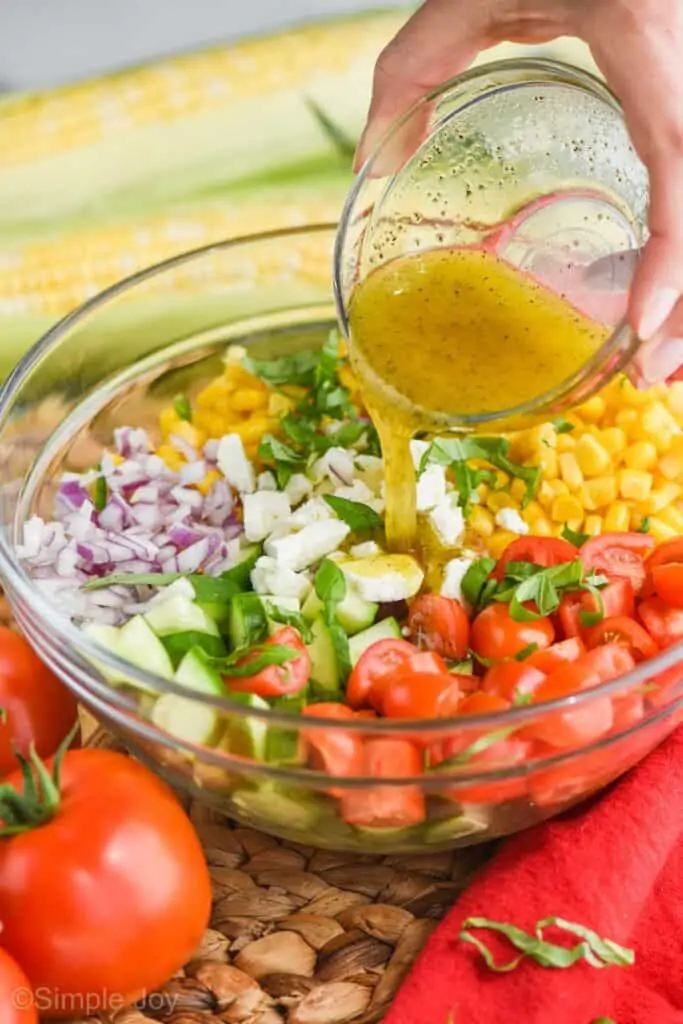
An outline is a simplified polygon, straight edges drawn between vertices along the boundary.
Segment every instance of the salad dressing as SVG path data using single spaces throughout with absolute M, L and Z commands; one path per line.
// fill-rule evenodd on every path
M 570 304 L 489 251 L 465 249 L 435 249 L 402 257 L 374 270 L 354 291 L 349 310 L 351 357 L 365 403 L 379 433 L 385 464 L 386 533 L 390 550 L 413 550 L 416 539 L 416 478 L 409 444 L 413 437 L 448 433 L 452 418 L 498 413 L 527 403 L 553 389 L 577 372 L 608 338 L 611 330 L 574 309 Z

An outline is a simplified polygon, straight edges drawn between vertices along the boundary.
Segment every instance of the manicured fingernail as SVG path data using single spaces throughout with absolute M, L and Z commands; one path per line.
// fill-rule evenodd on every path
M 645 306 L 638 327 L 638 334 L 641 340 L 646 341 L 650 340 L 664 324 L 671 314 L 679 298 L 679 290 L 672 288 L 662 288 L 652 294 Z
M 683 339 L 669 339 L 656 343 L 644 346 L 639 356 L 638 362 L 641 375 L 645 384 L 649 385 L 668 380 L 683 364 Z

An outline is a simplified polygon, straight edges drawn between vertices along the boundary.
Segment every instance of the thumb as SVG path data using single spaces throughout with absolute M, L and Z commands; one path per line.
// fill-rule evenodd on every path
M 381 54 L 375 69 L 372 98 L 367 123 L 355 156 L 354 170 L 358 171 L 396 120 L 429 92 L 469 66 L 485 44 L 485 23 L 481 16 L 481 8 L 487 5 L 464 0 L 427 0 Z M 390 160 L 395 166 L 374 172 L 387 174 L 396 169 L 420 144 L 426 125 L 429 111 L 425 108 L 424 115 L 405 127 L 397 144 L 401 151 L 393 153 Z

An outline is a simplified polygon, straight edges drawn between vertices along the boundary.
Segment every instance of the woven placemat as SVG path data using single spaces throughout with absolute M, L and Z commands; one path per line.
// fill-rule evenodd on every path
M 160 990 L 150 994 L 139 1007 L 122 1010 L 112 1016 L 90 1019 L 105 1024 L 275 1024 L 374 1024 L 381 1021 L 405 975 L 436 924 L 490 854 L 490 846 L 421 855 L 358 855 L 317 850 L 238 826 L 195 801 L 185 805 L 204 846 L 213 884 L 214 899 L 210 926 L 192 960 Z M 123 749 L 110 735 L 98 728 L 87 740 L 92 745 Z M 92 720 L 86 719 L 84 732 L 92 733 Z

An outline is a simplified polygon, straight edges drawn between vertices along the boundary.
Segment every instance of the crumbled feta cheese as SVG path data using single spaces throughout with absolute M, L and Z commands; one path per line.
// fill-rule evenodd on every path
M 312 490 L 312 485 L 310 480 L 303 474 L 298 473 L 292 475 L 285 487 L 285 492 L 292 506 L 295 507 L 311 494 Z
M 252 494 L 245 494 L 243 498 L 244 527 L 246 539 L 251 542 L 258 542 L 263 540 L 279 526 L 284 524 L 290 514 L 290 504 L 286 494 L 275 491 L 259 491 Z
M 319 459 L 315 462 L 311 470 L 314 481 L 318 483 L 327 477 L 336 485 L 342 484 L 350 486 L 353 482 L 355 476 L 354 453 L 339 447 L 332 447 Z
M 382 553 L 382 550 L 376 542 L 372 541 L 368 541 L 354 546 L 350 550 L 350 555 L 355 558 L 364 558 L 373 556 Z
M 280 566 L 274 558 L 263 556 L 257 560 L 251 574 L 251 582 L 254 589 L 258 594 L 282 597 L 291 597 L 303 601 L 310 591 L 311 587 L 310 581 L 306 575 Z
M 355 459 L 355 463 L 357 475 L 374 493 L 379 493 L 383 482 L 384 473 L 383 460 L 375 456 L 365 455 L 358 455 Z
M 458 494 L 451 492 L 429 513 L 429 521 L 444 547 L 454 547 L 464 531 L 464 517 L 462 509 L 458 505 Z
M 430 447 L 430 443 L 422 440 L 414 439 L 410 441 L 410 451 L 416 471 L 418 469 L 424 456 Z
M 529 532 L 529 526 L 522 518 L 517 510 L 508 508 L 503 508 L 495 515 L 495 523 L 503 529 L 519 535 L 527 535 Z
M 331 508 L 323 498 L 319 497 L 313 497 L 307 501 L 292 513 L 289 519 L 289 523 L 292 528 L 301 528 L 316 522 L 325 521 L 334 518 L 334 514 Z
M 303 528 L 300 532 L 281 537 L 268 537 L 264 546 L 266 554 L 276 559 L 278 565 L 296 571 L 305 569 L 317 562 L 338 548 L 350 531 L 348 525 L 336 519 L 322 522 L 315 522 Z
M 276 479 L 273 473 L 269 471 L 266 471 L 258 475 L 257 482 L 257 491 L 277 491 L 278 488 Z
M 442 502 L 446 495 L 446 482 L 445 467 L 437 465 L 430 465 L 421 475 L 417 482 L 416 493 L 417 511 L 428 511 L 434 508 Z
M 230 485 L 240 493 L 252 493 L 255 488 L 255 476 L 253 467 L 245 453 L 242 439 L 236 434 L 229 434 L 222 437 L 220 441 L 217 456 L 218 467 Z
M 440 594 L 446 597 L 454 599 L 466 605 L 462 593 L 461 585 L 464 577 L 476 558 L 460 557 L 451 560 L 445 565 L 443 578 L 440 590 Z
M 366 484 L 357 479 L 351 486 L 344 486 L 337 488 L 333 491 L 334 496 L 366 504 L 374 499 L 375 495 Z
M 412 556 L 400 554 L 384 554 L 373 557 L 344 562 L 341 567 L 348 580 L 364 600 L 375 603 L 391 602 L 410 599 L 419 591 L 424 578 L 424 574 L 419 564 Z

